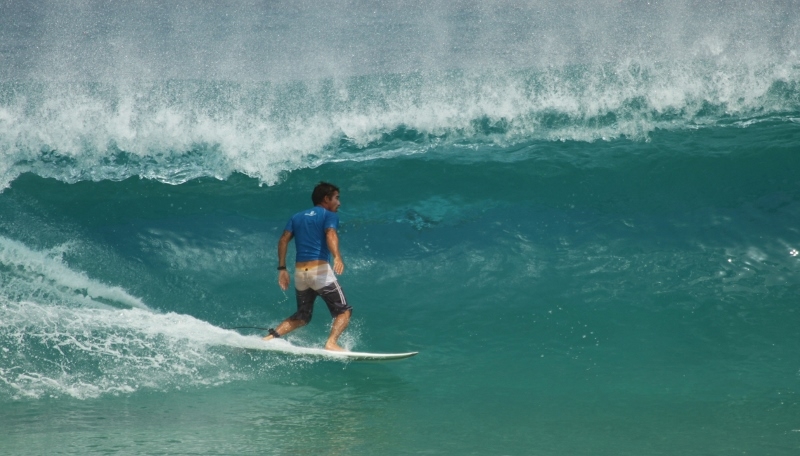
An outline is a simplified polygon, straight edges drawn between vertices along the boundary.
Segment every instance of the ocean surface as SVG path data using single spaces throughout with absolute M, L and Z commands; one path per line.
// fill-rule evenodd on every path
M 434 1 L 58 2 L 10 0 L 0 3 L 0 453 L 16 455 L 67 454 L 556 455 L 800 455 L 800 4 L 796 1 Z M 346 268 L 339 280 L 355 313 L 341 344 L 354 351 L 421 353 L 392 363 L 349 363 L 260 351 L 262 330 L 233 327 L 273 327 L 294 311 L 294 295 L 277 287 L 276 243 L 289 216 L 310 206 L 311 189 L 323 179 L 341 187 L 340 244 Z M 287 337 L 295 346 L 323 346 L 331 322 L 320 300 L 312 323 Z

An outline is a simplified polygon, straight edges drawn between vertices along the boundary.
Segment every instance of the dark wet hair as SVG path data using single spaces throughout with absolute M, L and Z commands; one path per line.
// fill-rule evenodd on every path
M 334 193 L 339 192 L 339 188 L 334 185 L 330 183 L 324 182 L 320 182 L 314 189 L 312 193 L 312 201 L 315 206 L 322 203 L 326 197 L 333 197 Z

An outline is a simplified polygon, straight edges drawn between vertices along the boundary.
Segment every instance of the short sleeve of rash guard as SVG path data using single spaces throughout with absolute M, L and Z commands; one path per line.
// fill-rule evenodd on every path
M 330 227 L 338 231 L 339 221 L 338 215 L 336 213 L 329 211 L 325 211 L 325 218 L 323 228 L 324 231 L 327 231 Z

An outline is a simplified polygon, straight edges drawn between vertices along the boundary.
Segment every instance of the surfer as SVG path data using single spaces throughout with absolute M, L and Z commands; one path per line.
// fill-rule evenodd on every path
M 332 327 L 324 349 L 341 351 L 345 350 L 338 345 L 338 339 L 349 323 L 352 308 L 347 303 L 343 292 L 334 274 L 343 274 L 344 266 L 339 250 L 337 230 L 339 221 L 337 212 L 340 205 L 339 189 L 331 183 L 321 182 L 312 191 L 312 200 L 314 207 L 294 214 L 288 222 L 278 243 L 278 283 L 283 290 L 287 290 L 290 283 L 290 277 L 286 267 L 286 259 L 289 242 L 294 238 L 296 250 L 295 284 L 297 311 L 274 329 L 269 329 L 269 334 L 262 339 L 266 340 L 281 337 L 298 328 L 306 325 L 311 320 L 315 298 L 319 296 L 323 298 L 333 319 Z M 329 264 L 332 256 L 333 267 Z

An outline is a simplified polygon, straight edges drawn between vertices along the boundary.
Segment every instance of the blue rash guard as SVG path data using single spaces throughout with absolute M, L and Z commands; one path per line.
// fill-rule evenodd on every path
M 318 260 L 331 261 L 325 232 L 329 227 L 338 230 L 339 220 L 337 214 L 318 206 L 299 212 L 292 216 L 284 230 L 292 233 L 295 239 L 296 251 L 296 262 L 302 262 Z

